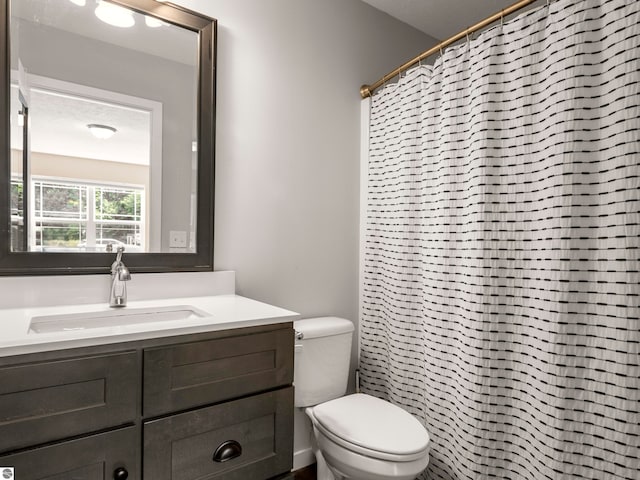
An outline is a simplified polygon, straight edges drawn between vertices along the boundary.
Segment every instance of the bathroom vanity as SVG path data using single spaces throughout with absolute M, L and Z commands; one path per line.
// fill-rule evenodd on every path
M 0 467 L 14 467 L 16 480 L 117 479 L 179 480 L 198 479 L 269 479 L 287 475 L 292 466 L 293 432 L 293 313 L 231 294 L 217 296 L 132 302 L 132 310 L 156 308 L 165 312 L 175 302 L 206 312 L 207 316 L 142 324 L 122 324 L 70 329 L 69 318 L 77 322 L 83 311 L 94 320 L 102 311 L 108 318 L 114 310 L 95 305 L 3 310 L 3 321 L 14 330 L 0 337 Z M 44 318 L 50 324 L 40 332 L 33 330 L 34 321 Z M 66 330 L 56 331 L 57 320 Z M 21 343 L 17 330 L 25 332 Z

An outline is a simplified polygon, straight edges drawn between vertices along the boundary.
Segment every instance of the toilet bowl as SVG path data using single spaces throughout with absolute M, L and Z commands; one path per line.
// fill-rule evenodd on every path
M 394 479 L 399 480 L 412 480 L 427 467 L 429 460 L 429 437 L 423 426 L 412 416 L 402 409 L 390 403 L 365 394 L 352 394 L 304 410 L 312 420 L 317 447 L 334 476 L 329 478 L 380 480 Z
M 318 467 L 317 480 L 412 480 L 428 466 L 430 438 L 426 430 L 418 420 L 400 407 L 366 394 L 346 395 L 353 323 L 335 316 L 295 321 L 294 326 L 297 338 L 294 374 L 295 402 L 297 407 L 303 408 L 312 423 L 314 436 L 313 448 Z

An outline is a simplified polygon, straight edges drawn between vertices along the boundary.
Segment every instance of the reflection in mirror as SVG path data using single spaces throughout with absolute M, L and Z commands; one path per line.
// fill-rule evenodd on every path
M 124 246 L 131 272 L 200 271 L 213 270 L 213 234 L 216 20 L 172 4 L 153 0 L 0 0 L 0 38 L 9 48 L 0 50 L 0 184 L 5 185 L 0 196 L 0 275 L 66 274 L 108 272 L 116 247 Z
M 73 2 L 69 0 L 11 0 L 11 248 L 12 252 L 110 252 L 123 245 L 128 252 L 196 252 L 197 133 L 198 33 L 103 1 Z
M 148 208 L 151 191 L 161 198 L 162 184 L 150 185 L 151 160 L 150 143 L 153 111 L 126 106 L 122 102 L 114 103 L 62 92 L 62 87 L 73 88 L 58 81 L 52 89 L 53 82 L 41 78 L 38 82 L 52 86 L 35 88 L 30 82 L 29 122 L 24 122 L 23 105 L 17 83 L 11 86 L 11 113 L 17 117 L 11 128 L 11 182 L 13 195 L 11 201 L 12 251 L 98 251 L 125 244 L 127 251 L 153 251 L 149 237 L 159 239 L 159 229 L 151 232 L 148 224 L 160 226 L 160 209 Z M 28 176 L 23 176 L 24 154 L 29 151 Z M 161 122 L 161 104 L 155 102 L 157 110 L 155 126 Z M 23 208 L 25 190 L 29 198 L 26 218 Z M 30 139 L 30 149 L 23 149 L 25 136 Z M 155 159 L 154 168 L 162 169 L 160 159 Z M 88 123 L 89 119 L 100 119 L 104 124 Z M 151 223 L 149 218 L 155 213 L 157 218 Z M 24 189 L 24 177 L 30 180 Z

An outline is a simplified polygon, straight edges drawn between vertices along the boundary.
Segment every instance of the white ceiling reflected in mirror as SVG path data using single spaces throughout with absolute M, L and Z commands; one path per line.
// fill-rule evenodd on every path
M 11 252 L 110 252 L 122 245 L 128 252 L 196 253 L 198 54 L 198 33 L 102 0 L 11 0 Z M 187 238 L 178 245 L 171 241 L 176 238 Z
M 150 165 L 150 150 L 153 124 L 161 131 L 162 107 L 161 103 L 78 85 L 30 75 L 29 102 L 31 152 L 146 165 Z M 12 146 L 22 147 L 23 125 L 12 121 L 11 138 Z M 18 117 L 20 109 L 18 82 L 12 82 L 12 105 L 19 107 L 12 109 L 12 116 Z

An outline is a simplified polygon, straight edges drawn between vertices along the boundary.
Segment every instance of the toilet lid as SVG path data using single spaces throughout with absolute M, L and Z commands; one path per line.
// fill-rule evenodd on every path
M 313 414 L 319 424 L 334 435 L 345 441 L 370 450 L 398 455 L 410 455 L 425 451 L 430 443 L 429 434 L 418 420 L 400 407 L 366 394 L 353 394 L 320 404 L 313 408 Z

